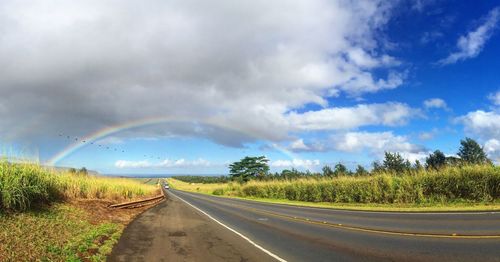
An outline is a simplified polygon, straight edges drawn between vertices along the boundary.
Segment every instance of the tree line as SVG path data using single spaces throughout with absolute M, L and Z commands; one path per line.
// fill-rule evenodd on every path
M 183 175 L 180 175 L 176 176 L 172 176 L 172 178 L 185 182 L 190 183 L 201 183 L 205 184 L 216 183 L 225 183 L 230 181 L 230 178 L 227 176 L 203 176 Z
M 474 165 L 493 165 L 492 161 L 487 156 L 482 147 L 474 140 L 470 138 L 466 138 L 460 141 L 460 147 L 456 156 L 447 156 L 438 149 L 427 156 L 423 164 L 418 159 L 413 163 L 397 152 L 386 152 L 382 161 L 374 161 L 370 171 L 359 164 L 354 171 L 348 169 L 343 163 L 338 163 L 333 167 L 326 165 L 322 168 L 322 172 L 301 171 L 294 169 L 285 169 L 280 172 L 270 173 L 270 169 L 268 164 L 269 160 L 264 156 L 252 157 L 248 156 L 229 165 L 229 180 L 235 181 L 243 183 L 253 179 L 260 180 L 292 179 L 303 178 L 337 177 L 342 176 L 367 176 L 384 172 L 399 175 L 415 173 L 424 170 L 438 170 L 447 166 Z

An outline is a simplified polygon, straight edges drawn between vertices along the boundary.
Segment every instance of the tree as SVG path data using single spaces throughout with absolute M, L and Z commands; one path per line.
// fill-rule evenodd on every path
M 379 161 L 375 161 L 373 162 L 372 163 L 372 174 L 375 173 L 379 173 L 384 171 L 384 167 L 381 165 Z
M 437 150 L 432 153 L 426 158 L 426 168 L 429 169 L 439 169 L 446 165 L 446 156 L 439 150 Z
M 414 167 L 413 165 L 414 170 L 419 171 L 423 169 L 423 167 L 420 161 L 417 159 L 415 162 Z
M 457 154 L 462 160 L 463 161 L 468 164 L 482 164 L 491 163 L 491 162 L 487 157 L 482 147 L 474 140 L 470 138 L 464 138 L 466 139 L 460 141 L 461 147 L 460 145 L 459 151 Z
M 411 165 L 409 161 L 404 159 L 400 154 L 396 152 L 396 153 L 385 152 L 385 157 L 383 162 L 383 166 L 385 170 L 396 173 L 397 174 L 401 174 L 411 168 Z
M 333 176 L 334 174 L 334 173 L 330 166 L 326 165 L 322 168 L 323 174 L 323 176 L 328 177 Z
M 78 174 L 83 175 L 88 175 L 88 170 L 84 167 L 82 167 L 79 171 L 78 169 Z
M 251 157 L 247 156 L 239 161 L 233 163 L 229 165 L 230 171 L 230 175 L 233 180 L 237 180 L 241 182 L 246 182 L 253 178 L 263 178 L 268 173 L 269 169 L 268 162 L 269 160 L 264 156 L 255 157 Z
M 446 158 L 446 165 L 449 166 L 459 166 L 461 165 L 463 161 L 458 157 L 453 156 L 449 156 L 447 157 Z
M 355 176 L 364 176 L 369 175 L 369 173 L 363 166 L 359 165 L 357 165 L 357 167 L 355 171 Z
M 346 166 L 341 163 L 339 163 L 335 165 L 334 169 L 333 174 L 335 177 L 342 176 L 350 174 L 350 173 Z

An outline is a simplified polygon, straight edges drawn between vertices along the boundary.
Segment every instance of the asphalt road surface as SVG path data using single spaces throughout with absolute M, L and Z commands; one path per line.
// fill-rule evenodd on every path
M 224 198 L 170 190 L 168 200 L 149 210 L 133 221 L 125 231 L 110 257 L 110 261 L 369 261 L 500 261 L 500 212 L 426 213 L 370 212 L 298 207 Z

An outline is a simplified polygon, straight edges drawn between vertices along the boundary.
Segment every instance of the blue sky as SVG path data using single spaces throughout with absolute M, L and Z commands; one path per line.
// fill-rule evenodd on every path
M 496 1 L 451 1 L 437 0 L 393 1 L 344 1 L 300 0 L 287 2 L 245 1 L 236 5 L 230 1 L 201 2 L 197 1 L 152 1 L 148 6 L 138 6 L 133 1 L 68 3 L 54 0 L 43 5 L 35 2 L 2 1 L 0 5 L 0 63 L 3 69 L 0 76 L 0 143 L 5 155 L 37 159 L 43 163 L 61 166 L 85 167 L 108 174 L 226 174 L 228 164 L 247 155 L 264 155 L 268 157 L 273 171 L 289 168 L 320 170 L 322 166 L 341 162 L 352 168 L 359 164 L 369 168 L 372 161 L 381 159 L 385 151 L 398 152 L 411 160 L 423 160 L 431 151 L 439 149 L 449 155 L 455 155 L 461 138 L 469 136 L 481 143 L 491 159 L 498 163 L 500 159 L 500 3 Z M 99 137 L 99 130 L 114 130 Z

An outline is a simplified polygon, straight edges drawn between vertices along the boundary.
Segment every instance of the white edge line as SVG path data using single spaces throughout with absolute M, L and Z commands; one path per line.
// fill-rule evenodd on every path
M 169 192 L 169 193 L 177 198 L 208 217 L 222 226 L 236 234 L 250 243 L 254 246 L 261 250 L 272 257 L 281 262 L 287 262 L 286 260 L 282 258 L 268 250 L 259 245 L 244 235 L 235 230 L 219 221 L 207 213 L 195 206 L 180 197 L 176 195 L 171 192 Z

